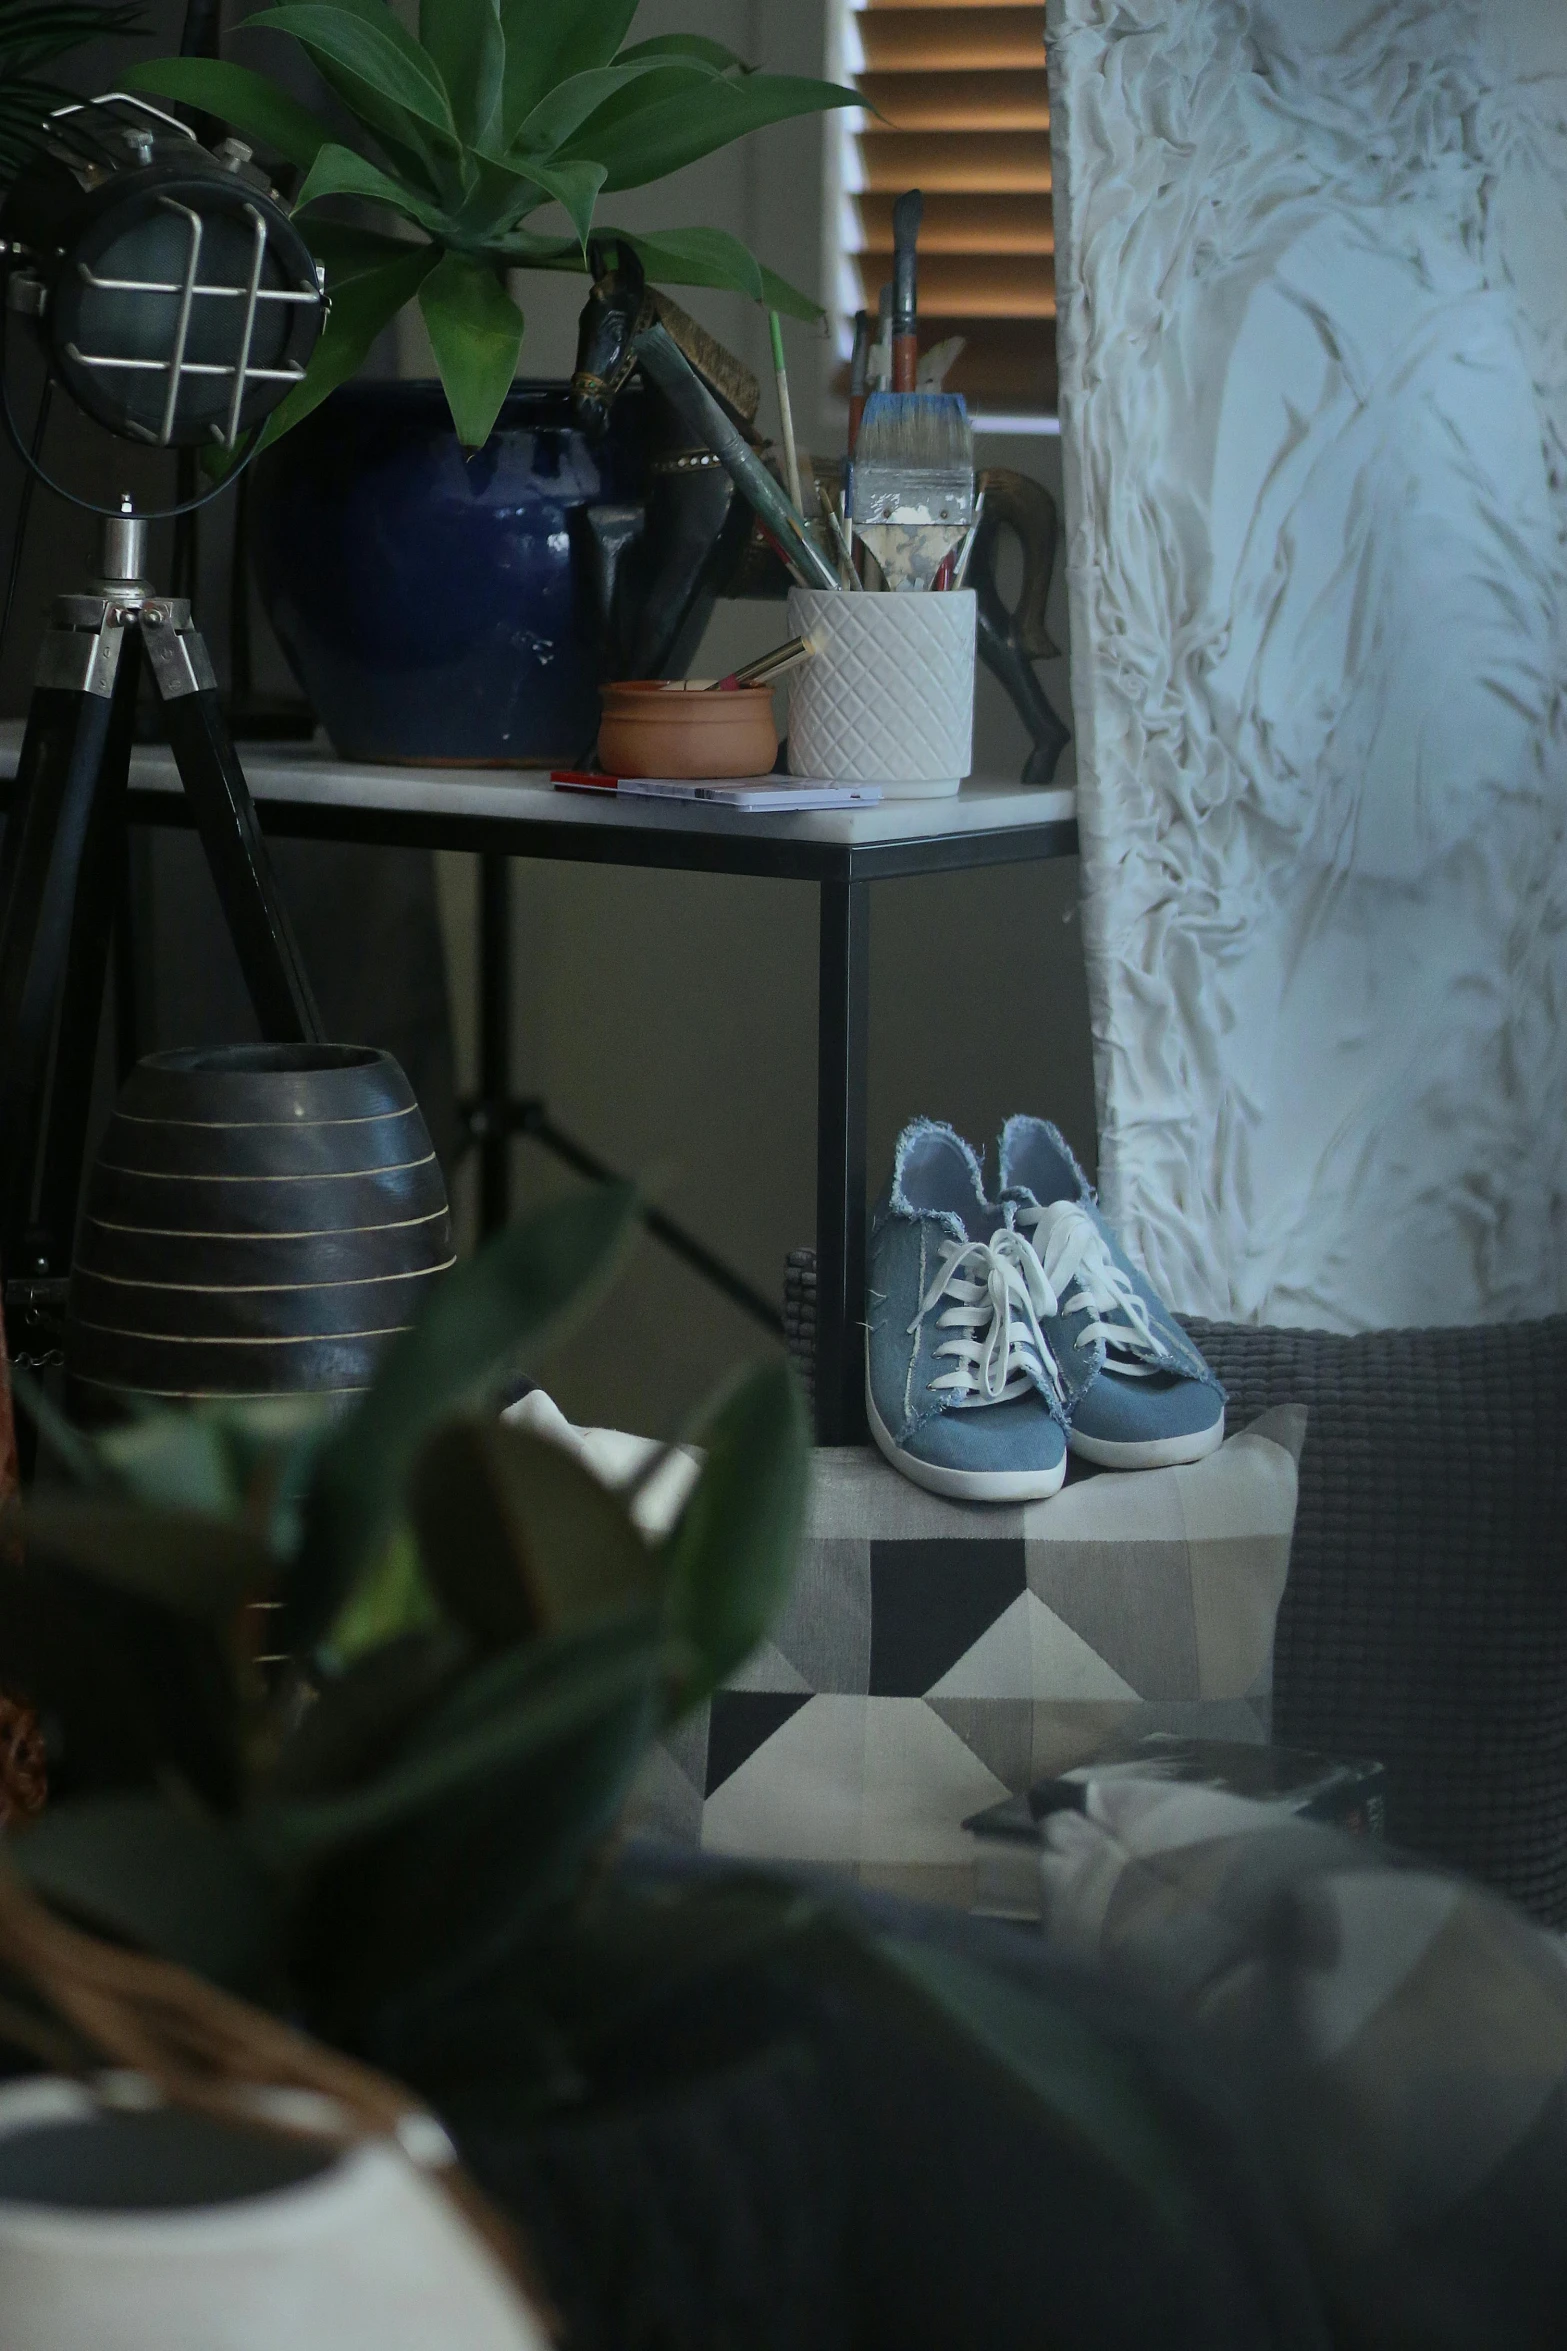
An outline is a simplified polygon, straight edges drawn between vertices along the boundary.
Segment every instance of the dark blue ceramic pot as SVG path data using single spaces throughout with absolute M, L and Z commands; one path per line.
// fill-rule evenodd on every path
M 464 455 L 439 383 L 358 381 L 341 388 L 259 462 L 251 516 L 255 571 L 268 616 L 302 688 L 341 757 L 385 762 L 530 764 L 578 763 L 596 739 L 603 636 L 588 553 L 587 509 L 640 496 L 645 471 L 639 399 L 617 401 L 607 439 L 595 445 L 576 427 L 565 383 L 518 383 L 484 449 Z

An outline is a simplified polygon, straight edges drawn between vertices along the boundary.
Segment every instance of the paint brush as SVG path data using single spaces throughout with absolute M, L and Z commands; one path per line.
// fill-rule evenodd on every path
M 769 314 L 771 344 L 778 398 L 781 432 L 789 491 L 792 502 L 803 523 L 805 519 L 799 460 L 792 415 L 792 408 L 779 313 L 773 309 Z
M 959 548 L 974 519 L 975 481 L 972 426 L 962 397 L 951 393 L 872 393 L 867 402 L 853 470 L 851 514 L 856 533 L 874 555 L 890 591 L 929 590 L 946 558 Z
M 837 590 L 837 571 L 806 532 L 803 519 L 661 323 L 653 323 L 636 336 L 634 347 L 645 371 L 666 395 L 688 428 L 718 456 L 738 488 L 806 586 Z
M 918 371 L 917 241 L 923 213 L 923 195 L 918 189 L 907 191 L 896 200 L 893 213 L 894 263 L 891 321 L 891 391 L 910 395 L 916 391 Z
M 734 691 L 749 686 L 769 684 L 812 657 L 819 650 L 815 636 L 799 636 L 736 670 L 703 691 Z
M 871 351 L 871 321 L 868 311 L 862 308 L 856 313 L 850 369 L 847 440 L 847 455 L 852 462 L 869 388 L 869 374 Z

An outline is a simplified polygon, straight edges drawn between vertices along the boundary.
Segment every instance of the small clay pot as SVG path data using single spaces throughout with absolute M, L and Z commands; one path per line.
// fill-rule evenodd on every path
M 711 690 L 684 682 L 636 681 L 608 684 L 601 689 L 603 713 L 597 755 L 607 775 L 691 779 L 742 778 L 768 774 L 773 770 L 778 744 L 770 685 Z

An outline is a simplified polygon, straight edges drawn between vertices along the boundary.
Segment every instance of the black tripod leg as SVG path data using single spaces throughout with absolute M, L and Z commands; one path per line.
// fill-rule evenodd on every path
M 140 675 L 140 649 L 131 631 L 123 648 L 94 800 L 83 844 L 55 1048 L 42 1181 L 32 1252 L 38 1270 L 64 1274 L 72 1253 L 111 943 L 127 860 L 126 791 Z
M 12 1275 L 22 1270 L 22 1244 L 30 1219 L 55 1011 L 64 974 L 79 872 L 111 726 L 113 686 L 123 644 L 119 630 L 106 630 L 78 650 L 88 682 L 81 686 L 41 684 L 34 693 L 21 755 L 16 798 L 8 827 L 8 888 L 0 921 L 0 1261 Z M 61 653 L 51 631 L 39 666 L 44 676 Z
M 274 1042 L 321 1041 L 322 1025 L 268 855 L 245 778 L 222 717 L 215 680 L 203 641 L 194 629 L 176 630 L 164 606 L 148 605 L 142 613 L 142 639 L 162 703 L 167 733 L 263 1036 Z

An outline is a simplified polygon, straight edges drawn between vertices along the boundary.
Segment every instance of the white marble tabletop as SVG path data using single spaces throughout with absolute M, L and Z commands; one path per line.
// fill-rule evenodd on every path
M 676 832 L 854 848 L 911 843 L 1066 822 L 1075 817 L 1074 791 L 971 779 L 954 799 L 887 799 L 869 808 L 753 814 L 700 803 L 671 803 L 558 790 L 537 772 L 450 767 L 382 766 L 337 761 L 320 738 L 313 744 L 242 743 L 239 756 L 257 803 L 582 827 Z M 138 791 L 174 793 L 180 787 L 169 750 L 156 744 L 137 749 L 132 762 L 132 785 Z M 23 730 L 19 721 L 0 724 L 0 779 L 14 776 Z

